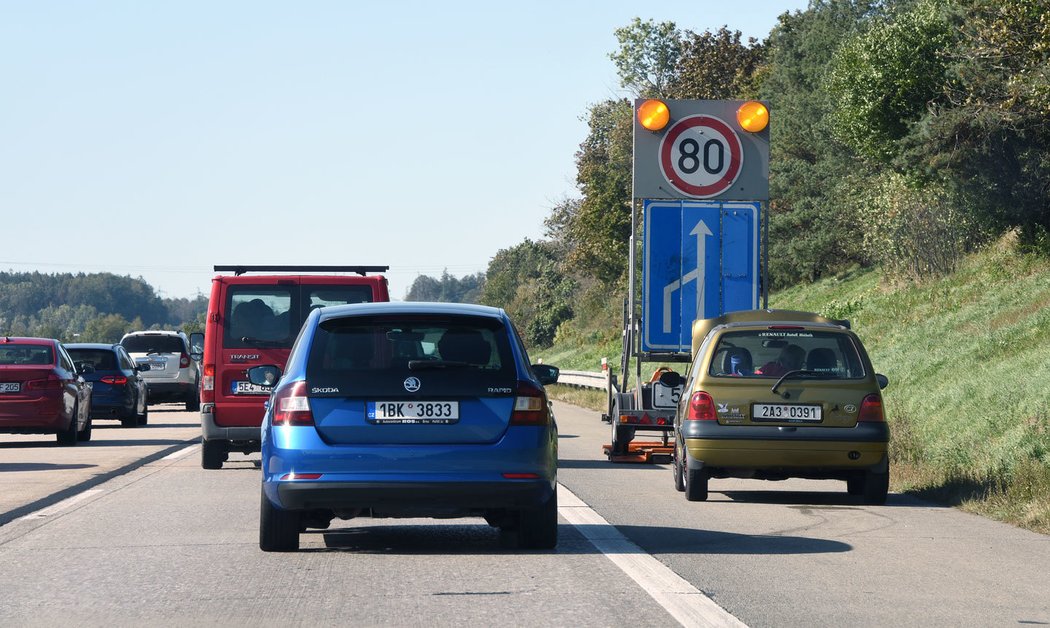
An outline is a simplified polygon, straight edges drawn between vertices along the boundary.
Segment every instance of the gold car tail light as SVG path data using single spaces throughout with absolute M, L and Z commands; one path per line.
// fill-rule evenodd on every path
M 690 398 L 686 420 L 717 420 L 713 399 L 710 394 L 704 391 L 696 391 Z
M 858 416 L 858 422 L 885 422 L 882 401 L 878 394 L 869 394 L 863 399 Z

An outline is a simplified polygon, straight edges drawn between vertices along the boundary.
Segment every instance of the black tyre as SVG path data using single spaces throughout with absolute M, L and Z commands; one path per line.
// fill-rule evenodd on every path
M 524 510 L 520 512 L 517 531 L 519 549 L 552 549 L 556 547 L 558 534 L 557 511 L 557 493 L 555 490 L 546 502 L 535 508 Z
M 139 426 L 143 426 L 147 425 L 148 421 L 148 406 L 144 399 L 142 406 L 142 412 L 137 415 L 137 423 Z
M 686 468 L 684 469 L 685 485 L 685 493 L 688 501 L 706 501 L 708 498 L 708 476 L 705 470 L 693 470 Z
M 611 455 L 622 455 L 627 453 L 629 448 L 629 443 L 634 439 L 634 428 L 620 425 L 619 418 L 622 410 L 629 410 L 633 408 L 633 397 L 629 394 L 616 393 L 615 398 L 612 417 L 610 417 L 611 431 Z
M 261 490 L 260 523 L 259 547 L 262 551 L 273 552 L 284 552 L 297 551 L 299 547 L 300 521 L 301 517 L 299 511 L 289 511 L 276 508 Z
M 889 483 L 889 476 L 888 472 L 866 472 L 864 477 L 863 490 L 863 500 L 865 504 L 874 505 L 882 505 L 886 503 L 887 499 Z
M 674 486 L 677 492 L 684 492 L 686 487 L 683 473 L 684 467 L 684 456 L 682 451 L 676 446 L 671 466 L 674 478 Z
M 857 475 L 850 477 L 846 480 L 847 484 L 847 491 L 849 495 L 854 496 L 862 495 L 864 491 L 864 487 L 865 479 L 863 475 Z
M 92 419 L 89 415 L 85 424 L 84 428 L 77 433 L 77 440 L 81 442 L 86 442 L 91 440 L 93 423 Z
M 199 391 L 195 390 L 191 396 L 187 397 L 185 404 L 185 409 L 188 411 L 193 411 L 195 412 L 200 410 L 200 404 Z
M 120 419 L 122 427 L 129 428 L 139 426 L 138 404 L 137 402 L 131 411 Z
M 202 468 L 207 469 L 221 469 L 223 464 L 228 459 L 228 452 L 224 442 L 205 440 L 202 443 Z
M 75 405 L 73 410 L 72 417 L 68 426 L 66 429 L 57 433 L 57 443 L 62 446 L 71 446 L 76 445 L 78 438 L 78 424 L 79 406 Z

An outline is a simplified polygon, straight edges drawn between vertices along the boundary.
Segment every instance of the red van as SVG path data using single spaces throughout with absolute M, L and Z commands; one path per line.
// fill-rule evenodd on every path
M 389 301 L 387 281 L 384 276 L 367 274 L 385 272 L 389 266 L 214 266 L 215 272 L 233 272 L 233 276 L 220 274 L 213 278 L 204 336 L 192 334 L 191 345 L 197 359 L 202 359 L 201 401 L 202 447 L 202 468 L 219 470 L 231 451 L 250 453 L 260 449 L 260 426 L 270 389 L 253 385 L 248 381 L 247 369 L 261 364 L 284 365 L 304 320 L 312 309 L 329 305 Z M 354 273 L 358 276 L 325 273 Z

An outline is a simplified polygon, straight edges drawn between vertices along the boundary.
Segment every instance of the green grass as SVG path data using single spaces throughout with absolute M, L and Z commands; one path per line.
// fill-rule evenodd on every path
M 605 390 L 580 388 L 559 384 L 545 386 L 549 398 L 603 413 L 607 411 L 607 399 Z
M 814 311 L 837 318 L 848 318 L 866 346 L 877 371 L 890 377 L 890 386 L 883 392 L 891 435 L 892 489 L 904 491 L 1041 532 L 1050 534 L 1050 261 L 1018 253 L 1009 238 L 967 259 L 953 275 L 920 283 L 887 281 L 878 271 L 863 271 L 772 294 L 771 307 Z M 546 362 L 583 370 L 597 370 L 596 356 L 603 350 L 618 367 L 619 337 L 612 346 L 585 349 L 560 346 L 543 354 Z

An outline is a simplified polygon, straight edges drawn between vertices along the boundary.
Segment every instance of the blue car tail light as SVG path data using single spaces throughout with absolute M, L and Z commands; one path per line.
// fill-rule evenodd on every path
M 511 417 L 510 424 L 520 426 L 526 425 L 533 426 L 544 426 L 549 424 L 550 418 L 548 411 L 546 395 L 543 389 L 528 381 L 519 381 L 517 387 L 514 408 Z
M 294 381 L 290 386 L 280 389 L 275 395 L 275 404 L 273 416 L 273 426 L 314 426 L 314 419 L 307 395 L 308 386 L 304 380 Z

